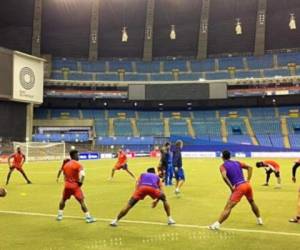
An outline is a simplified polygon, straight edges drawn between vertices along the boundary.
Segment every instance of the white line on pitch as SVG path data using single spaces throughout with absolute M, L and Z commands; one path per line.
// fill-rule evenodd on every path
M 300 233 L 293 233 L 277 231 L 263 230 L 242 229 L 230 228 L 223 228 L 220 230 L 225 231 L 243 232 L 246 233 L 254 233 L 269 234 L 273 235 L 292 236 L 296 236 L 300 237 Z M 0 213 L 5 214 L 23 215 L 28 216 L 52 217 L 56 217 L 58 215 L 52 214 L 38 213 L 32 212 L 10 211 L 4 211 L 0 210 Z M 127 220 L 123 220 L 120 222 L 126 223 L 139 224 L 154 225 L 165 226 L 166 224 L 167 223 L 157 222 L 143 221 Z M 193 225 L 187 224 L 178 224 L 171 226 L 185 228 L 208 229 L 208 226 Z M 64 216 L 64 218 L 78 219 L 82 219 L 84 217 L 76 216 Z M 112 221 L 110 220 L 112 219 L 98 218 L 94 218 L 99 221 L 108 222 Z

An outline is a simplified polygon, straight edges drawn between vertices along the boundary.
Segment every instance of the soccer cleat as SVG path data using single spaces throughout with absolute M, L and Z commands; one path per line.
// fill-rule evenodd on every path
M 174 192 L 176 194 L 174 195 L 179 195 L 180 194 L 180 190 L 176 188 Z
M 289 219 L 289 222 L 292 223 L 299 223 L 300 225 L 300 218 L 298 217 L 294 218 Z
M 270 186 L 268 185 L 270 184 L 266 183 L 261 186 Z
M 88 223 L 92 223 L 96 222 L 96 219 L 91 216 L 90 217 L 86 217 L 85 219 L 87 224 Z
M 28 181 L 27 184 L 32 184 L 32 182 L 30 181 Z
M 109 224 L 111 225 L 109 226 L 116 227 L 118 226 L 117 221 L 116 219 L 114 220 Z
M 257 225 L 263 225 L 263 221 L 262 218 L 257 218 Z
M 219 230 L 220 228 L 220 223 L 216 222 L 214 223 L 208 227 L 210 230 Z
M 171 218 L 168 218 L 168 225 L 173 225 L 177 223 Z
M 57 215 L 56 220 L 58 221 L 62 221 L 63 217 L 63 215 Z
M 278 183 L 275 187 L 275 189 L 281 189 L 281 185 L 278 185 Z

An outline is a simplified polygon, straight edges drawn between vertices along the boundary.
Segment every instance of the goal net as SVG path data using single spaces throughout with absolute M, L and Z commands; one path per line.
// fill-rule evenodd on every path
M 26 157 L 26 161 L 28 162 L 37 161 L 60 160 L 66 159 L 65 158 L 65 143 L 57 143 L 31 142 L 13 142 L 13 146 L 16 151 L 16 147 L 20 147 L 23 153 Z

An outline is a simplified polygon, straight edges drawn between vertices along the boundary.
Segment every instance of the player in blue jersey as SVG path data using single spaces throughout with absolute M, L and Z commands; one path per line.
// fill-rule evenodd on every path
M 174 184 L 172 184 L 173 174 L 174 176 L 173 167 L 173 154 L 171 150 L 171 145 L 168 141 L 165 145 L 165 159 L 167 164 L 166 168 L 165 177 L 165 184 L 166 186 L 170 186 Z
M 179 194 L 180 193 L 180 189 L 184 183 L 185 181 L 185 176 L 183 167 L 182 160 L 181 150 L 183 146 L 183 141 L 179 140 L 175 142 L 175 148 L 173 152 L 173 165 L 175 176 L 176 181 L 175 194 Z
M 240 162 L 230 160 L 231 156 L 229 151 L 222 151 L 222 158 L 224 162 L 220 167 L 220 171 L 224 181 L 230 189 L 232 193 L 224 209 L 220 216 L 219 220 L 208 227 L 213 230 L 218 230 L 223 222 L 228 218 L 230 214 L 232 209 L 237 205 L 243 196 L 246 197 L 257 219 L 257 225 L 264 225 L 258 208 L 253 198 L 253 193 L 252 188 L 249 182 L 250 182 L 252 175 L 252 167 Z M 248 176 L 247 181 L 245 180 L 242 169 L 248 170 Z

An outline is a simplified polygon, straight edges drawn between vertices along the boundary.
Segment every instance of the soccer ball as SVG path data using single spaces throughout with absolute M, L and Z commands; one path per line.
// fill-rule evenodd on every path
M 2 188 L 0 188 L 0 197 L 4 197 L 8 194 L 7 193 L 6 189 Z

